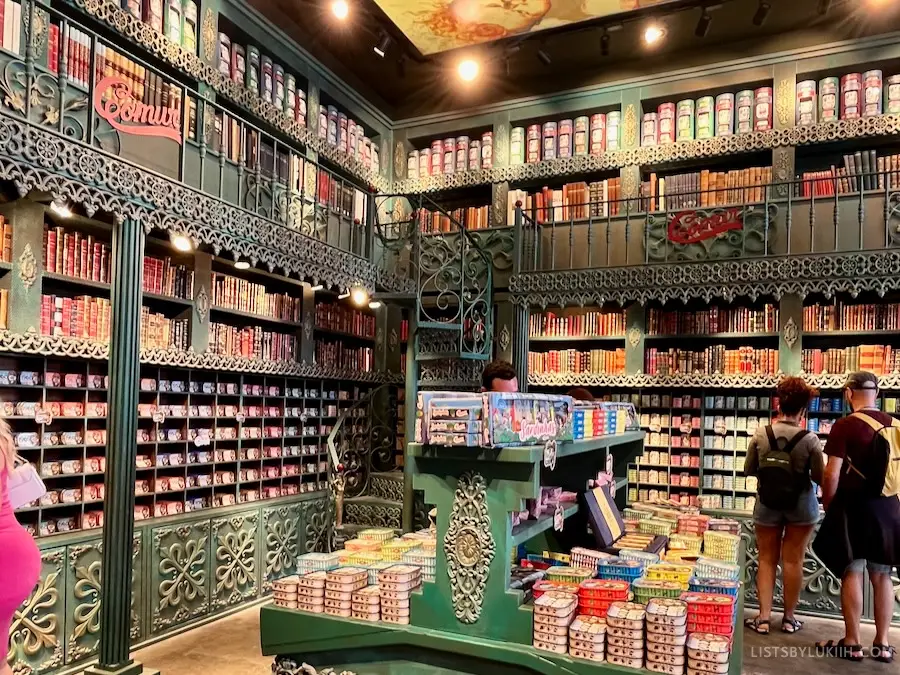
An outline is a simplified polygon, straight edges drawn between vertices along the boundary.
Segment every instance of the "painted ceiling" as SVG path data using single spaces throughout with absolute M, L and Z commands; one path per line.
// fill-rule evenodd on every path
M 640 9 L 662 5 L 675 0 L 374 0 L 422 54 L 431 54 L 577 23 Z

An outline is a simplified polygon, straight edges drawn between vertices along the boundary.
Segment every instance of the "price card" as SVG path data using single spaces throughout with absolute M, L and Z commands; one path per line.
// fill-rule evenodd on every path
M 543 465 L 551 470 L 555 470 L 557 459 L 557 442 L 555 439 L 551 439 L 545 442 L 543 454 Z
M 35 421 L 39 424 L 50 425 L 53 421 L 53 417 L 50 411 L 45 410 L 41 408 L 37 408 L 34 417 Z
M 235 416 L 235 420 L 240 424 L 242 424 L 245 422 L 246 418 L 244 414 L 243 413 L 239 413 Z
M 564 526 L 564 513 L 562 505 L 558 503 L 554 512 L 554 523 L 553 521 L 555 531 L 562 531 Z
M 679 429 L 682 434 L 690 434 L 692 428 L 690 423 L 689 422 L 685 422 L 681 424 Z
M 197 447 L 205 447 L 210 445 L 211 441 L 210 437 L 207 432 L 203 431 L 205 432 L 200 434 L 194 439 L 194 445 Z
M 157 409 L 152 415 L 152 419 L 155 423 L 160 424 L 165 422 L 166 417 L 165 413 Z

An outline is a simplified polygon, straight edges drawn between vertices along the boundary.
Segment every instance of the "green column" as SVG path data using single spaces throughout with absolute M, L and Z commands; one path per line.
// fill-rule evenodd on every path
M 106 458 L 105 490 L 100 621 L 102 626 L 98 664 L 85 671 L 90 675 L 138 675 L 144 671 L 142 665 L 130 659 L 130 639 L 132 584 L 132 556 L 134 525 L 134 493 L 139 365 L 139 338 L 142 295 L 142 270 L 144 247 L 144 234 L 140 223 L 132 219 L 127 219 L 114 228 L 112 240 L 111 331 L 109 351 L 108 438 Z
M 803 300 L 799 295 L 793 294 L 783 296 L 780 302 L 779 351 L 779 358 L 780 368 L 785 374 L 794 375 L 800 372 L 802 365 L 802 337 L 803 315 Z
M 634 302 L 626 310 L 626 341 L 625 345 L 626 363 L 626 374 L 636 374 L 644 371 L 644 340 L 646 329 L 646 312 L 644 306 Z
M 409 444 L 414 439 L 419 373 L 419 366 L 416 356 L 416 345 L 417 319 L 414 312 L 410 312 L 408 338 L 406 352 L 405 395 L 405 423 L 406 437 L 404 445 L 404 493 L 402 517 L 402 524 L 404 532 L 411 532 L 414 526 L 414 507 L 413 468 L 408 456 Z

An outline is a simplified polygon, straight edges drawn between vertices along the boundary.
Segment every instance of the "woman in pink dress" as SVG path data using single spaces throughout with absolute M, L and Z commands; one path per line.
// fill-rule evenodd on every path
M 0 639 L 3 645 L 3 659 L 0 659 L 0 675 L 12 675 L 12 671 L 7 660 L 8 638 L 13 616 L 34 588 L 39 578 L 41 562 L 40 553 L 33 539 L 17 522 L 8 497 L 8 478 L 14 467 L 15 449 L 10 429 L 6 421 L 0 418 Z

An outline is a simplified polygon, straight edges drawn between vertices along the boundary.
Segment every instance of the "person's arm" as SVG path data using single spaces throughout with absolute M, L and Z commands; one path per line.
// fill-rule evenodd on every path
M 849 418 L 846 418 L 835 423 L 829 435 L 824 451 L 827 456 L 827 464 L 824 470 L 823 479 L 821 483 L 823 508 L 827 511 L 837 491 L 843 462 L 846 455 L 846 449 L 845 432 Z
M 744 472 L 745 476 L 756 476 L 758 469 L 758 431 L 751 438 L 748 444 L 747 453 L 745 460 Z
M 825 459 L 821 442 L 814 434 L 813 436 L 814 440 L 809 459 L 810 473 L 811 478 L 816 484 L 821 486 L 824 480 L 825 470 Z

